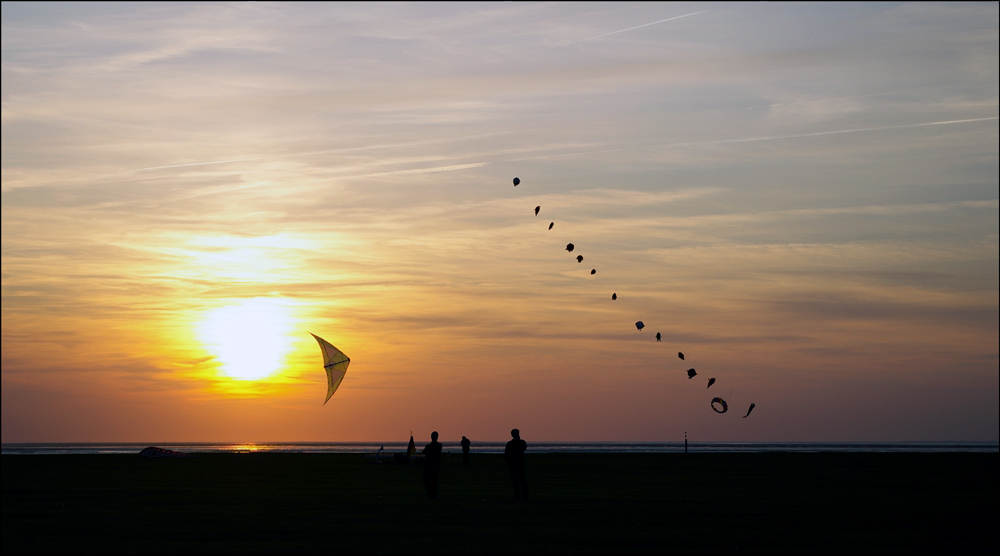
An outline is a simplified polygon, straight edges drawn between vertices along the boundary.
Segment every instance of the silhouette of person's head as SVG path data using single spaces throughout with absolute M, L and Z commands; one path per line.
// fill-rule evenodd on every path
M 519 437 L 519 429 L 515 429 L 517 428 L 511 430 L 511 435 L 514 439 L 518 439 Z
M 437 441 L 438 437 L 438 432 L 436 431 L 434 431 L 431 433 L 431 437 L 432 441 Z

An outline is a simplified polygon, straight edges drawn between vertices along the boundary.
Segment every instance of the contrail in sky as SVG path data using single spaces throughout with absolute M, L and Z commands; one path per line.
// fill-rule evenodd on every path
M 385 144 L 312 151 L 241 158 L 158 166 L 135 169 L 130 172 L 139 172 L 168 169 L 224 164 L 308 156 L 324 154 L 354 152 L 369 150 L 386 149 L 408 146 L 412 146 L 459 141 L 512 133 L 515 132 L 499 132 L 464 136 Z
M 605 37 L 653 25 L 678 19 L 700 14 L 706 12 L 707 10 L 687 14 L 673 17 L 652 22 L 620 30 L 610 32 L 599 35 L 577 40 L 559 46 L 561 47 L 568 46 L 573 44 Z
M 666 147 L 717 144 L 749 142 L 801 138 L 828 135 L 878 131 L 953 124 L 997 120 L 998 116 L 970 119 L 930 122 L 865 128 L 856 128 L 839 130 L 815 132 L 780 136 L 766 136 L 737 139 L 730 139 L 676 144 L 672 145 L 662 145 Z
M 450 142 L 506 134 L 514 132 L 500 132 L 466 136 L 344 148 L 242 158 L 149 167 L 101 177 L 111 177 L 130 173 L 180 168 L 298 157 L 325 154 L 351 152 Z M 779 140 L 865 132 L 989 121 L 999 119 L 995 116 L 982 118 L 942 121 L 864 128 L 857 128 L 786 135 L 763 136 L 733 139 L 722 139 L 651 146 L 647 148 L 675 148 L 679 147 Z M 478 167 L 487 163 L 476 163 L 467 165 L 449 166 L 427 169 L 404 170 L 373 174 L 373 176 L 403 173 L 423 173 L 449 171 L 468 168 Z M 521 160 L 556 158 L 577 156 L 599 152 L 613 152 L 631 149 L 623 148 L 532 157 Z
M 659 149 L 667 149 L 685 147 L 779 140 L 864 132 L 871 132 L 888 130 L 946 125 L 999 120 L 999 116 L 979 118 L 929 122 L 865 128 L 856 128 L 786 135 L 764 136 L 730 139 L 722 139 L 644 146 L 614 148 L 528 157 L 516 160 L 531 160 L 564 158 L 602 153 L 622 152 L 632 150 Z
M 365 174 L 354 177 L 372 177 L 394 175 L 407 175 L 433 173 L 445 172 L 461 170 L 481 167 L 490 163 L 484 162 L 479 162 L 466 164 L 414 169 L 390 171 L 388 172 Z

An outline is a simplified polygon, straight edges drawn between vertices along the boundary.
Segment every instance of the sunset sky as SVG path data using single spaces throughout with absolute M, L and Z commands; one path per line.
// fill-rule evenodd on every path
M 715 441 L 997 441 L 1000 436 L 998 92 L 998 3 L 680 3 L 2 3 L 2 442 L 146 442 L 401 441 L 439 431 L 442 439 L 504 440 L 513 426 L 535 441 Z M 328 404 L 320 349 L 310 331 L 342 349 L 352 360 L 344 382 Z M 729 412 L 718 415 L 709 404 L 716 395 L 728 400 Z

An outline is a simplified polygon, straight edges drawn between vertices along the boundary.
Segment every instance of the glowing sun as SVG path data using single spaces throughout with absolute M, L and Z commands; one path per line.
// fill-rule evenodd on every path
M 214 354 L 225 374 L 233 378 L 243 380 L 257 380 L 270 376 L 282 368 L 286 354 L 292 350 L 291 333 L 294 321 L 291 310 L 283 300 L 270 298 L 255 298 L 242 301 L 237 304 L 220 307 L 206 312 L 198 327 L 198 334 L 205 347 Z

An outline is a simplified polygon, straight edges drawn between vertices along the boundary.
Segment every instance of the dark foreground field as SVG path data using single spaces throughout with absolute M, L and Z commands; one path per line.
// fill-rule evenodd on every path
M 876 554 L 995 554 L 998 548 L 998 453 L 899 454 L 874 453 L 630 454 L 529 454 L 528 471 L 532 500 L 515 503 L 501 455 L 473 455 L 471 466 L 462 467 L 460 455 L 444 458 L 437 501 L 425 498 L 419 465 L 374 465 L 358 454 L 203 454 L 191 459 L 147 459 L 118 455 L 2 456 L 2 552 L 6 555 L 27 553 L 176 554 L 238 553 L 387 554 Z

